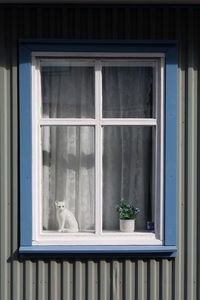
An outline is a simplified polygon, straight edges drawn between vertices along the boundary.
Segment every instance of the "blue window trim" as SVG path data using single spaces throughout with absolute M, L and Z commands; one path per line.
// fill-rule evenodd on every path
M 36 40 L 21 40 L 19 44 L 19 79 L 20 101 L 20 247 L 19 249 L 20 253 L 67 253 L 71 252 L 82 253 L 86 252 L 89 253 L 129 253 L 136 254 L 141 253 L 150 254 L 154 253 L 155 256 L 160 253 L 169 257 L 174 256 L 176 252 L 176 173 L 177 161 L 176 157 L 177 113 L 177 69 L 178 55 L 176 42 L 168 42 L 112 41 L 82 41 Z M 108 52 L 113 53 L 117 52 L 128 53 L 148 53 L 165 53 L 165 143 L 164 147 L 165 151 L 165 159 L 164 163 L 165 167 L 164 182 L 164 246 L 78 246 L 74 247 L 70 246 L 32 246 L 32 158 L 32 139 L 31 116 L 31 53 L 36 52 Z

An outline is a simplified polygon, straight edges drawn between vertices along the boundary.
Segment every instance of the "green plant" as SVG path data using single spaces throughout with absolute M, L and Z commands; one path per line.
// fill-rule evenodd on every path
M 125 220 L 135 219 L 140 210 L 138 208 L 134 207 L 134 205 L 129 203 L 128 201 L 122 199 L 118 205 L 116 206 L 116 210 L 118 214 L 120 219 Z

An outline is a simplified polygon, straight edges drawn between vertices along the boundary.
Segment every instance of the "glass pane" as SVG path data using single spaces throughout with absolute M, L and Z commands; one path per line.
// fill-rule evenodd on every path
M 146 230 L 148 222 L 154 221 L 153 211 L 154 188 L 154 169 L 154 157 L 153 150 L 155 138 L 155 129 L 149 126 L 106 126 L 103 130 L 103 197 L 103 230 L 119 230 L 119 219 L 116 211 L 116 207 L 122 199 L 126 200 L 137 207 L 140 211 L 136 218 L 136 230 Z
M 87 232 L 94 231 L 95 199 L 94 185 L 95 171 L 94 164 L 95 160 L 94 153 L 94 127 L 90 126 L 44 126 L 42 129 L 42 195 L 43 199 L 42 203 L 43 207 L 43 230 L 48 230 L 70 232 Z
M 103 118 L 151 118 L 153 115 L 153 72 L 153 67 L 126 67 L 106 66 L 102 68 L 103 84 Z
M 42 116 L 48 118 L 94 118 L 94 68 L 89 66 L 43 66 L 41 70 L 42 94 Z

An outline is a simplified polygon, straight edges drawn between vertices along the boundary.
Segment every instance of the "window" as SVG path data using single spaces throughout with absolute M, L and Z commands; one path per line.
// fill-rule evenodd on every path
M 47 44 L 22 42 L 20 49 L 20 145 L 21 205 L 21 251 L 52 249 L 60 245 L 63 251 L 81 250 L 136 252 L 152 250 L 174 252 L 176 241 L 176 220 L 175 216 L 176 200 L 176 47 L 172 45 L 139 45 L 132 43 L 119 44 L 115 43 L 98 44 L 88 43 L 51 43 Z M 136 230 L 132 232 L 120 232 L 119 221 L 116 211 L 116 205 L 125 198 L 139 208 L 140 212 L 136 219 Z M 65 219 L 70 220 L 66 229 L 64 225 Z M 64 212 L 57 206 L 65 206 Z

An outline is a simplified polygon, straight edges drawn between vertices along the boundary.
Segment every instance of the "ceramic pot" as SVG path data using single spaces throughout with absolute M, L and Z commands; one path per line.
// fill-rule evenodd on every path
M 120 219 L 120 231 L 125 232 L 133 232 L 135 229 L 135 220 L 131 219 L 132 220 L 126 220 Z

